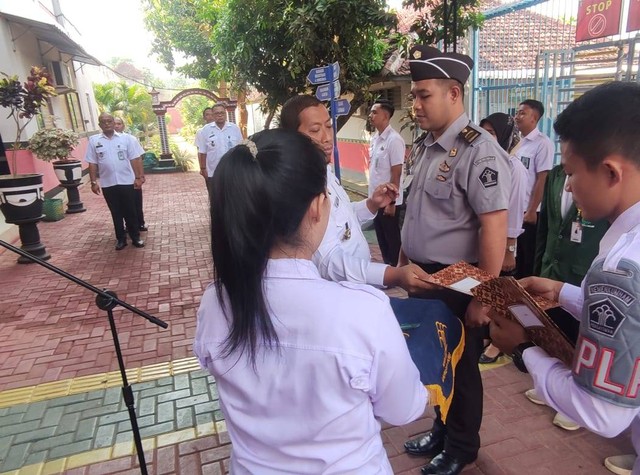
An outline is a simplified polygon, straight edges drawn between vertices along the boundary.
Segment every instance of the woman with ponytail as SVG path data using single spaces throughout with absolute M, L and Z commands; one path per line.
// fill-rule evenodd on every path
M 215 377 L 232 444 L 231 474 L 303 474 L 340 473 L 393 474 L 381 439 L 378 418 L 398 426 L 421 417 L 428 397 L 420 378 L 385 294 L 367 285 L 331 282 L 323 279 L 311 260 L 325 233 L 331 206 L 326 191 L 326 166 L 324 154 L 308 137 L 296 132 L 276 129 L 261 132 L 224 155 L 213 177 L 211 201 L 212 249 L 215 273 L 214 282 L 205 292 L 199 309 L 194 351 L 202 365 Z

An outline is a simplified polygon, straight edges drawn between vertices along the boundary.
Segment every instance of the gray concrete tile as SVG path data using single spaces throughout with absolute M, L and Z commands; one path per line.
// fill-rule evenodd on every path
M 194 415 L 192 407 L 182 408 L 177 410 L 176 415 L 176 425 L 178 430 L 179 430 L 195 426 L 194 425 Z
M 48 407 L 65 406 L 72 407 L 73 404 L 82 402 L 87 399 L 87 393 L 81 393 L 73 395 L 57 398 L 48 401 Z
M 174 403 L 173 401 L 169 401 L 157 405 L 156 418 L 158 423 L 166 422 L 175 418 L 175 414 Z
M 173 386 L 174 390 L 176 390 L 189 389 L 190 387 L 189 375 L 187 374 L 180 374 L 175 376 L 174 377 Z
M 56 435 L 59 435 L 76 431 L 80 418 L 80 413 L 72 413 L 70 414 L 64 414 L 60 420 L 56 427 Z
M 50 450 L 49 455 L 50 458 L 53 459 L 64 457 L 71 455 L 76 454 L 90 450 L 93 441 L 89 439 L 54 447 Z
M 157 401 L 160 403 L 185 398 L 191 396 L 190 389 L 182 389 L 184 390 L 172 391 L 162 394 L 157 395 Z
M 43 427 L 57 426 L 60 422 L 65 412 L 65 406 L 58 406 L 56 407 L 48 408 L 43 415 L 40 425 Z
M 15 437 L 13 444 L 18 444 L 26 442 L 37 442 L 44 439 L 54 436 L 56 431 L 56 427 L 45 427 L 43 428 L 19 434 L 18 433 Z
M 110 425 L 99 426 L 97 429 L 94 440 L 93 448 L 99 448 L 108 447 L 113 445 L 116 431 L 116 424 L 108 424 Z
M 93 439 L 96 429 L 98 418 L 93 416 L 92 418 L 80 420 L 75 435 L 75 440 L 80 440 Z
M 175 430 L 175 425 L 174 421 L 170 421 L 139 429 L 143 439 L 144 438 L 158 435 L 171 432 Z
M 3 472 L 7 471 L 14 470 L 23 466 L 25 461 L 28 456 L 31 445 L 31 442 L 20 444 L 16 444 L 12 445 L 8 452 L 6 457 L 3 462 L 0 466 L 0 470 Z

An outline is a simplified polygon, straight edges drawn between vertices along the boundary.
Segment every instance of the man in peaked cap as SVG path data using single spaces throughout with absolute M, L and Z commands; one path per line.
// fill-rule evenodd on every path
M 510 170 L 507 155 L 486 131 L 470 122 L 464 107 L 464 85 L 473 67 L 473 61 L 467 56 L 455 53 L 443 53 L 434 47 L 416 46 L 411 49 L 409 58 L 412 80 L 413 107 L 419 126 L 426 131 L 415 143 L 409 160 L 408 175 L 404 185 L 409 187 L 406 215 L 402 231 L 402 243 L 399 266 L 412 261 L 431 274 L 462 260 L 475 265 L 495 276 L 499 276 L 506 246 L 507 216 L 510 188 Z M 479 431 L 482 418 L 482 383 L 477 362 L 482 350 L 482 341 L 489 319 L 479 302 L 462 293 L 436 287 L 410 296 L 443 300 L 466 325 L 466 346 L 456 371 L 453 398 L 446 423 L 441 420 L 439 408 L 431 431 L 405 443 L 406 450 L 412 454 L 432 457 L 431 462 L 421 470 L 425 474 L 457 474 L 476 459 L 480 444 Z

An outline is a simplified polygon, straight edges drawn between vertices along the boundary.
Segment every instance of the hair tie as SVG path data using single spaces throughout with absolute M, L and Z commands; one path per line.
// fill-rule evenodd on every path
M 238 144 L 244 146 L 248 148 L 255 162 L 257 159 L 258 150 L 256 145 L 252 140 L 248 139 L 244 139 Z

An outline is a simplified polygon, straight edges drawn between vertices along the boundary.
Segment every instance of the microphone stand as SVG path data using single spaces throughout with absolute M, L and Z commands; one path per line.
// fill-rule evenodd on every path
M 141 472 L 144 475 L 148 474 L 142 443 L 135 410 L 135 403 L 132 389 L 127 379 L 124 362 L 112 310 L 119 305 L 144 318 L 150 322 L 165 329 L 169 327 L 167 323 L 132 306 L 118 298 L 114 291 L 102 290 L 78 278 L 71 274 L 4 241 L 0 240 L 0 246 L 44 267 L 61 276 L 87 289 L 96 294 L 95 302 L 98 308 L 106 311 L 114 344 L 123 384 L 122 389 L 123 398 L 128 410 Z

